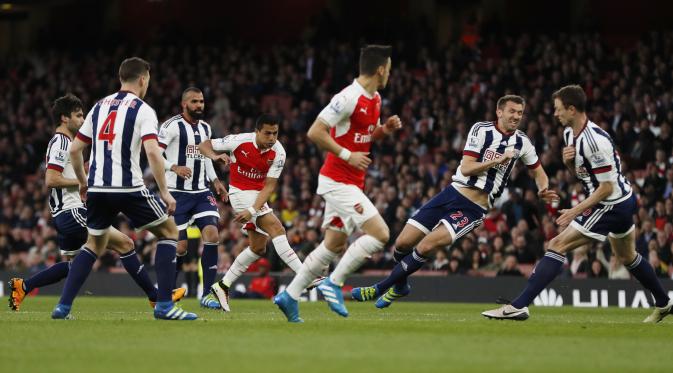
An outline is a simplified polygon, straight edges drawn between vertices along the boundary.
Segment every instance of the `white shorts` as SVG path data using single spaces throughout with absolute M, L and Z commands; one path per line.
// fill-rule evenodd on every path
M 355 228 L 360 228 L 367 221 L 380 213 L 359 187 L 353 185 L 337 182 L 320 174 L 317 193 L 322 196 L 326 203 L 322 227 L 328 229 L 339 231 L 351 236 Z
M 235 213 L 238 213 L 252 206 L 259 194 L 259 191 L 253 190 L 241 190 L 230 186 L 229 197 L 230 204 L 233 208 Z M 257 218 L 273 212 L 266 202 L 260 210 L 253 214 L 251 220 L 244 224 L 243 229 L 246 230 L 254 230 L 262 234 L 269 235 L 259 228 L 256 222 Z

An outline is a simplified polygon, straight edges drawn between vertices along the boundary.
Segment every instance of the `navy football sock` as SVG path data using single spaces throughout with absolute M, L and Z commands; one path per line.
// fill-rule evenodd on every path
M 544 257 L 536 265 L 529 279 L 526 287 L 523 291 L 511 304 L 513 306 L 520 309 L 529 305 L 542 290 L 546 288 L 548 284 L 552 282 L 560 272 L 566 257 L 552 250 L 548 250 Z
M 639 253 L 636 258 L 631 264 L 626 266 L 630 273 L 647 289 L 651 292 L 655 299 L 655 303 L 656 307 L 665 307 L 669 301 L 669 298 L 665 290 L 664 290 L 653 269 L 649 262 L 645 261 Z
M 24 281 L 25 292 L 28 293 L 34 289 L 56 283 L 67 277 L 69 270 L 70 263 L 66 261 L 52 265 L 48 268 L 41 271 Z
M 182 270 L 183 265 L 184 263 L 184 259 L 186 255 L 186 253 L 181 255 L 177 254 L 176 255 L 176 266 L 174 282 L 173 288 L 177 288 L 178 286 L 177 282 L 178 280 L 179 275 Z
M 408 251 L 399 251 L 398 249 L 394 249 L 393 254 L 393 260 L 397 263 L 401 262 L 403 258 L 410 254 L 410 252 Z
M 413 252 L 404 257 L 393 269 L 388 277 L 375 285 L 379 294 L 383 293 L 393 286 L 399 283 L 404 284 L 407 278 L 422 267 L 428 259 L 420 254 L 415 248 Z
M 173 286 L 175 282 L 175 276 L 176 254 L 177 241 L 172 239 L 160 239 L 157 243 L 155 258 L 155 266 L 157 277 L 158 293 L 157 298 L 157 302 L 171 302 Z
M 136 283 L 145 293 L 150 301 L 155 302 L 157 298 L 157 290 L 154 286 L 146 270 L 139 260 L 135 250 L 131 250 L 130 252 L 120 256 L 122 264 L 128 273 Z
M 210 243 L 206 242 L 204 245 L 202 254 L 201 259 L 201 264 L 203 276 L 203 294 L 206 295 L 210 290 L 211 285 L 213 285 L 216 275 L 217 271 L 218 253 L 218 247 L 217 243 Z
M 98 257 L 95 253 L 88 248 L 84 247 L 71 263 L 70 268 L 59 303 L 68 306 L 72 305 L 74 299 L 86 280 L 94 264 Z
M 398 249 L 394 249 L 393 254 L 393 260 L 397 263 L 401 262 L 404 257 L 406 256 L 411 252 L 407 251 L 399 251 Z M 406 288 L 407 284 L 407 277 L 405 277 L 399 281 L 395 284 L 395 289 L 401 291 L 401 290 Z

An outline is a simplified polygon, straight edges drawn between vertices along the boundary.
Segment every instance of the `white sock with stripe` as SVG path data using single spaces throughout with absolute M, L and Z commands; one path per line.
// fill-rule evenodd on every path
M 245 273 L 250 265 L 261 257 L 251 251 L 249 247 L 246 247 L 236 258 L 222 280 L 224 284 L 228 287 L 235 281 L 244 273 Z
M 329 267 L 330 264 L 337 254 L 329 250 L 325 247 L 324 242 L 321 242 L 319 246 L 310 253 L 305 259 L 303 264 L 291 282 L 286 289 L 287 292 L 293 299 L 298 300 L 302 293 L 313 280 L 323 275 L 325 269 Z
M 336 285 L 343 286 L 347 276 L 356 271 L 371 257 L 371 255 L 383 249 L 384 243 L 369 235 L 363 235 L 350 245 L 335 269 L 330 276 L 330 280 Z
M 295 252 L 292 248 L 289 243 L 286 235 L 281 235 L 272 239 L 272 242 L 275 249 L 280 258 L 296 273 L 300 270 L 302 264 L 300 260 L 297 256 Z

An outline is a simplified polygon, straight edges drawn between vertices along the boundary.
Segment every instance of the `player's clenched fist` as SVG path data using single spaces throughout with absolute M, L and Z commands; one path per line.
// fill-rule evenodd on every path
M 564 164 L 569 165 L 567 164 L 572 164 L 572 162 L 574 162 L 576 152 L 575 151 L 575 147 L 573 146 L 568 146 L 563 148 L 562 157 Z
M 402 123 L 398 115 L 393 115 L 386 120 L 383 127 L 384 133 L 389 134 L 401 128 L 402 127 Z

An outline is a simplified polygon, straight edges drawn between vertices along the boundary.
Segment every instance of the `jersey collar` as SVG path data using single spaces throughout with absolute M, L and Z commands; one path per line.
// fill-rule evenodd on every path
M 358 78 L 354 79 L 353 83 L 362 94 L 363 95 L 369 99 L 372 99 L 376 96 L 374 95 L 370 95 L 364 88 L 357 80 L 357 79 Z
M 577 135 L 573 135 L 575 141 L 580 136 L 587 127 L 589 122 L 588 117 L 587 118 L 582 128 L 578 134 Z
M 255 148 L 256 149 L 258 150 L 260 154 L 262 154 L 267 152 L 272 149 L 271 148 L 263 150 L 261 150 L 258 146 L 256 142 L 256 139 L 257 138 L 253 137 L 252 143 Z

